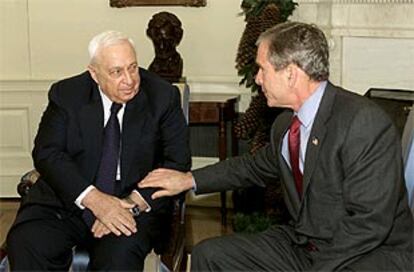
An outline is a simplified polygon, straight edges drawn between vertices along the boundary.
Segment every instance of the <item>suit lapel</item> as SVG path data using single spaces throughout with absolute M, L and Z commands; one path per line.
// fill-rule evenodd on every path
M 303 191 L 305 196 L 318 160 L 319 151 L 327 132 L 326 123 L 331 115 L 335 94 L 335 89 L 332 84 L 328 83 L 313 124 L 311 132 L 307 146 L 303 179 Z M 301 209 L 303 201 L 299 198 L 292 173 L 281 152 L 282 148 L 283 139 L 290 125 L 292 117 L 292 111 L 288 110 L 282 113 L 281 113 L 278 119 L 273 138 L 279 142 L 275 142 L 277 155 L 280 163 L 279 162 L 282 177 L 282 181 L 286 190 L 285 196 L 287 201 L 288 207 L 294 219 L 297 219 Z
M 89 155 L 90 153 L 91 174 L 93 178 L 100 161 L 101 151 L 102 146 L 103 128 L 104 119 L 103 112 L 103 107 L 99 93 L 97 85 L 93 84 L 91 97 L 91 101 L 80 109 L 79 118 L 81 134 L 83 135 L 84 147 Z
M 145 115 L 149 114 L 148 99 L 146 94 L 143 90 L 144 87 L 141 87 L 139 92 L 131 101 L 127 103 L 123 119 L 122 131 L 121 156 L 121 177 L 122 185 L 125 186 L 127 181 L 128 174 L 130 170 L 131 166 L 135 167 L 139 167 L 139 165 L 132 165 L 134 157 L 137 152 L 135 150 L 142 147 L 139 143 L 140 139 L 144 138 L 143 132 L 144 126 L 147 119 Z
M 317 113 L 314 121 L 309 139 L 307 145 L 304 170 L 303 181 L 303 191 L 305 196 L 311 180 L 311 178 L 317 164 L 320 149 L 323 144 L 324 139 L 326 135 L 327 130 L 326 123 L 330 117 L 334 101 L 335 95 L 335 89 L 332 84 L 328 82 Z
M 125 186 L 126 178 L 132 164 L 134 149 L 139 148 L 139 140 L 142 136 L 143 128 L 147 119 L 145 117 L 148 113 L 148 99 L 146 94 L 142 89 L 145 87 L 141 87 L 140 91 L 131 101 L 126 104 L 123 120 L 121 142 L 121 176 L 122 186 Z M 90 153 L 90 176 L 94 178 L 100 162 L 102 147 L 104 125 L 104 118 L 103 107 L 98 87 L 94 82 L 90 103 L 81 108 L 79 115 L 80 129 L 84 139 L 84 145 L 88 155 Z

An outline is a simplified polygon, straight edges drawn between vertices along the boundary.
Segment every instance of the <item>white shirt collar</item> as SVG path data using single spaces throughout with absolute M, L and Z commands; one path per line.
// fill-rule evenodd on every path
M 105 126 L 110 116 L 110 111 L 113 101 L 110 100 L 102 90 L 100 87 L 101 86 L 98 86 L 103 106 L 104 114 L 104 124 Z M 120 125 L 122 131 L 122 124 L 123 116 L 125 108 L 125 103 L 123 103 L 122 106 L 117 115 L 119 120 L 120 120 Z

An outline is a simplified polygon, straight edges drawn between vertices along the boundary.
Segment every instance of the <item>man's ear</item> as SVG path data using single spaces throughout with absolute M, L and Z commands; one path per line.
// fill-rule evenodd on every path
M 96 73 L 96 69 L 93 65 L 89 64 L 87 68 L 87 69 L 91 75 L 91 76 L 96 83 L 98 84 L 97 74 Z
M 295 85 L 298 75 L 298 70 L 297 72 L 298 67 L 295 65 L 291 64 L 290 63 L 286 69 L 286 74 L 288 82 L 289 87 L 293 87 Z

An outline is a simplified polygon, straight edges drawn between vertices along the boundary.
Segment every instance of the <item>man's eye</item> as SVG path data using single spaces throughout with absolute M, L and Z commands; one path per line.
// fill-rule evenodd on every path
M 111 70 L 110 73 L 111 76 L 118 76 L 123 72 L 119 69 L 115 69 L 117 70 Z
M 137 71 L 138 67 L 138 65 L 136 64 L 131 65 L 128 69 L 130 72 L 134 72 Z

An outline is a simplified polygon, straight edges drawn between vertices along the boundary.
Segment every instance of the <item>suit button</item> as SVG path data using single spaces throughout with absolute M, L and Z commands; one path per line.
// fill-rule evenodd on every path
M 318 251 L 318 249 L 312 242 L 308 242 L 308 243 L 305 247 L 307 251 L 313 252 Z

